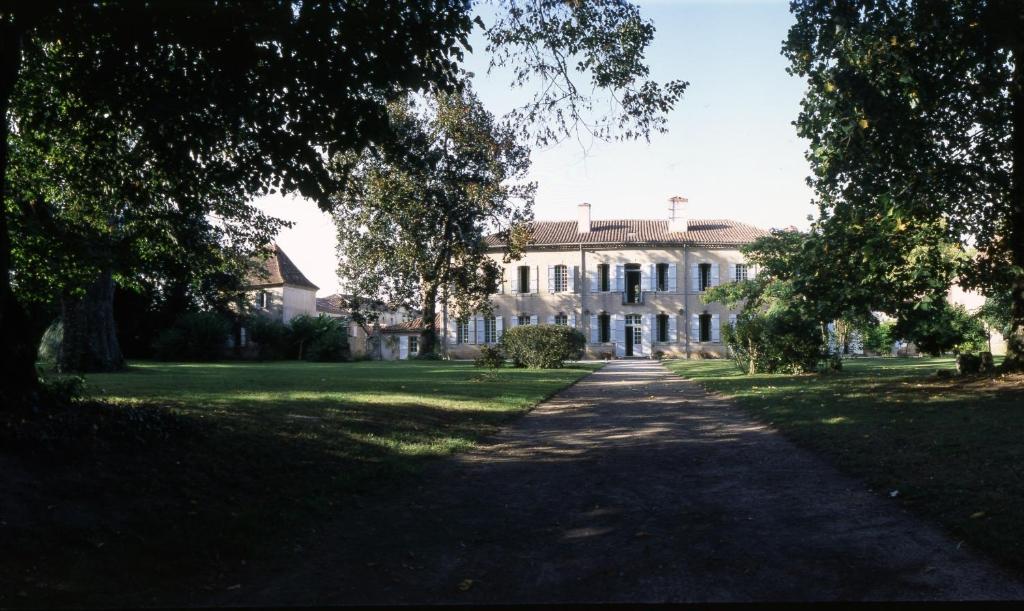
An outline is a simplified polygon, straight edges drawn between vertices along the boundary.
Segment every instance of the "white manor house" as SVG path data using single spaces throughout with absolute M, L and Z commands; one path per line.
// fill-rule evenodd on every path
M 725 356 L 720 330 L 723 323 L 734 319 L 737 312 L 717 303 L 705 304 L 700 297 L 706 289 L 723 283 L 752 278 L 758 271 L 746 262 L 739 248 L 769 232 L 732 220 L 688 219 L 685 208 L 686 198 L 673 197 L 668 220 L 625 219 L 617 220 L 591 220 L 591 205 L 580 203 L 576 221 L 536 221 L 531 224 L 532 240 L 521 260 L 503 265 L 504 245 L 494 238 L 490 239 L 491 256 L 504 268 L 499 292 L 492 297 L 493 316 L 475 315 L 462 322 L 446 315 L 444 343 L 451 358 L 473 358 L 481 345 L 497 343 L 504 330 L 517 325 L 558 324 L 579 328 L 587 338 L 586 358 L 653 357 L 660 353 L 667 357 Z

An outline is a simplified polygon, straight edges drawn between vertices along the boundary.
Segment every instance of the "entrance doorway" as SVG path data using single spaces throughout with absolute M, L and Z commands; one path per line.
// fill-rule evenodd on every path
M 643 354 L 642 343 L 642 318 L 640 314 L 630 314 L 625 316 L 625 332 L 624 336 L 625 344 L 624 348 L 625 356 L 637 356 Z

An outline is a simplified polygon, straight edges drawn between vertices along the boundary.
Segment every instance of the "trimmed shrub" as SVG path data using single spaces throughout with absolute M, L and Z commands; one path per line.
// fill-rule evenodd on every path
M 586 337 L 577 329 L 561 325 L 548 325 L 527 325 L 514 327 L 505 331 L 500 342 L 501 350 L 511 358 L 516 366 L 534 368 L 562 368 L 566 360 L 575 360 L 581 358 L 586 344 Z
M 494 369 L 502 367 L 505 362 L 505 357 L 500 347 L 496 346 L 485 345 L 481 347 L 480 354 L 474 361 L 474 366 L 482 368 L 490 368 Z
M 221 357 L 231 330 L 229 322 L 214 312 L 191 312 L 181 315 L 172 327 L 161 332 L 154 343 L 154 352 L 157 358 L 162 360 L 213 361 Z

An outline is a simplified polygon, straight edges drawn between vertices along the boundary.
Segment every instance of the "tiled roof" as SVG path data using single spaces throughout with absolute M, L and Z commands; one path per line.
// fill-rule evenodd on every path
M 340 294 L 333 294 L 326 297 L 320 298 L 316 298 L 316 311 L 322 313 L 337 315 L 346 315 L 349 313 L 348 308 L 348 297 Z
M 419 317 L 412 320 L 406 321 L 385 326 L 380 329 L 384 333 L 400 333 L 421 332 L 425 327 L 422 317 Z
M 337 293 L 321 298 L 316 298 L 316 306 L 317 312 L 339 315 L 347 315 L 351 313 L 352 303 L 354 299 L 354 295 Z M 368 301 L 364 298 L 362 302 L 369 305 L 372 310 L 380 312 L 387 311 L 386 305 L 382 302 L 378 300 Z
M 307 279 L 280 247 L 275 244 L 270 248 L 271 254 L 263 262 L 263 269 L 259 272 L 255 272 L 249 275 L 246 280 L 247 288 L 256 288 L 289 285 L 318 290 L 317 286 Z
M 595 220 L 591 222 L 591 232 L 579 234 L 576 221 L 535 221 L 531 223 L 532 238 L 531 244 L 537 246 L 552 246 L 584 244 L 667 244 L 711 246 L 736 246 L 749 243 L 761 236 L 769 235 L 767 231 L 747 224 L 725 219 L 690 219 L 687 232 L 668 232 L 668 220 L 623 219 L 619 220 Z M 503 244 L 494 236 L 488 236 L 487 243 L 489 247 L 499 247 Z

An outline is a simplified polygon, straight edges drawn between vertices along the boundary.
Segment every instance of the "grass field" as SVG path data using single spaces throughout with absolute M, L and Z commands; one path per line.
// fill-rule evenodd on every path
M 362 492 L 402 484 L 429 458 L 464 450 L 543 399 L 595 369 L 598 365 L 552 370 L 479 370 L 466 363 L 424 361 L 396 363 L 231 363 L 213 364 L 133 363 L 128 372 L 87 376 L 87 394 L 97 402 L 83 405 L 70 424 L 42 422 L 35 437 L 0 445 L 0 468 L 11 484 L 0 498 L 0 607 L 25 605 L 134 604 L 188 604 L 182 593 L 229 588 L 234 573 L 286 546 L 293 548 L 315 536 L 316 521 L 329 517 L 333 507 Z M 0 428 L 0 433 L 28 429 L 24 424 Z
M 957 538 L 983 550 L 1019 572 L 1024 571 L 1024 411 L 1024 379 L 1020 376 L 965 379 L 940 379 L 935 371 L 955 368 L 952 358 L 890 359 L 886 358 L 847 360 L 841 373 L 818 375 L 743 375 L 730 360 L 669 361 L 670 369 L 734 399 L 756 417 L 774 426 L 790 439 L 825 456 L 841 469 L 860 477 L 881 494 L 893 497 L 914 511 L 942 524 Z

